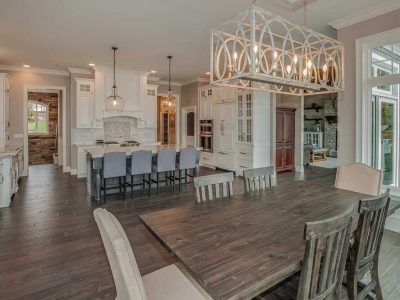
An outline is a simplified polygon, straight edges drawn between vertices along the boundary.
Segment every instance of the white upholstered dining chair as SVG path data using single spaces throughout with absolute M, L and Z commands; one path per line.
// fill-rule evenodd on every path
M 211 299 L 201 287 L 196 284 L 193 279 L 187 276 L 174 264 L 155 271 L 142 277 L 139 270 L 137 263 L 128 239 L 124 230 L 118 220 L 109 212 L 106 209 L 98 208 L 94 210 L 94 217 L 97 223 L 110 264 L 117 294 L 116 300 L 188 300 L 186 299 L 198 300 Z
M 335 187 L 338 188 L 374 196 L 378 196 L 380 193 L 380 188 L 382 180 L 382 172 L 369 166 L 365 164 L 359 163 L 355 163 L 351 164 L 339 166 L 337 168 Z

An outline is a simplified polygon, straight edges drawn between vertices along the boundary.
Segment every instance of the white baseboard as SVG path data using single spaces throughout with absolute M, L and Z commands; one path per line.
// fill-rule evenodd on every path
M 304 173 L 304 166 L 295 166 L 295 171 L 297 172 Z
M 77 169 L 70 169 L 70 174 L 73 175 L 77 175 Z

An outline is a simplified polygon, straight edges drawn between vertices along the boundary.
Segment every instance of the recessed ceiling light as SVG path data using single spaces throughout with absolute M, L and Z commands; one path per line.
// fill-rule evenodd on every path
M 207 75 L 208 75 L 212 74 L 209 72 L 204 73 Z
M 154 70 L 152 70 L 151 69 L 150 73 L 154 74 L 158 72 Z
M 23 67 L 25 68 L 29 68 L 30 66 L 31 65 L 24 64 Z
M 94 67 L 96 65 L 93 63 L 89 63 L 89 66 Z

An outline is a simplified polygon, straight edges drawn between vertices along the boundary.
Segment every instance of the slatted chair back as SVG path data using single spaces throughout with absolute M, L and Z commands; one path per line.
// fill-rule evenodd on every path
M 243 171 L 246 192 L 261 190 L 266 189 L 272 186 L 271 183 L 271 176 L 273 175 L 274 171 L 274 167 L 262 167 L 260 168 L 250 169 Z
M 232 171 L 228 173 L 223 173 L 205 176 L 197 177 L 194 178 L 194 185 L 195 185 L 197 201 L 200 203 L 202 201 L 212 200 L 215 198 L 220 198 L 221 196 L 220 189 L 220 185 L 222 185 L 222 197 L 227 197 L 233 195 L 233 184 L 234 176 Z
M 365 164 L 359 163 L 354 163 L 352 164 L 338 166 L 337 169 L 335 187 L 341 189 L 348 190 L 373 196 L 376 196 L 380 194 L 380 190 L 382 179 L 382 172 L 371 167 Z
M 354 209 L 352 206 L 342 214 L 332 218 L 315 222 L 309 222 L 305 224 L 305 235 L 306 245 L 297 297 L 297 300 L 315 300 L 334 299 L 335 295 L 340 295 L 340 290 L 344 273 L 350 237 Z M 340 300 L 340 296 L 335 297 Z
M 117 299 L 136 300 L 146 300 L 147 297 L 142 279 L 137 263 L 128 239 L 124 230 L 118 220 L 110 213 L 106 209 L 98 208 L 93 211 L 95 220 L 98 226 L 110 265 L 117 293 Z
M 390 201 L 389 194 L 390 190 L 388 188 L 385 193 L 379 196 L 360 200 L 358 211 L 359 215 L 358 226 L 354 236 L 354 244 L 350 248 L 348 258 L 348 275 L 349 299 L 364 299 L 374 289 L 378 300 L 382 298 L 379 282 L 378 269 L 378 262 L 379 252 Z M 362 291 L 359 291 L 357 287 L 360 279 L 370 272 L 372 279 L 368 285 L 364 286 Z

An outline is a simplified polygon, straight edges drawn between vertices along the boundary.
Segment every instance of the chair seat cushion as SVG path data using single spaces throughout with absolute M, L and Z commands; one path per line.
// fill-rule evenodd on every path
M 205 292 L 198 287 L 196 283 L 192 283 L 186 275 L 174 264 L 167 266 L 142 277 L 148 300 L 197 300 L 212 299 Z

